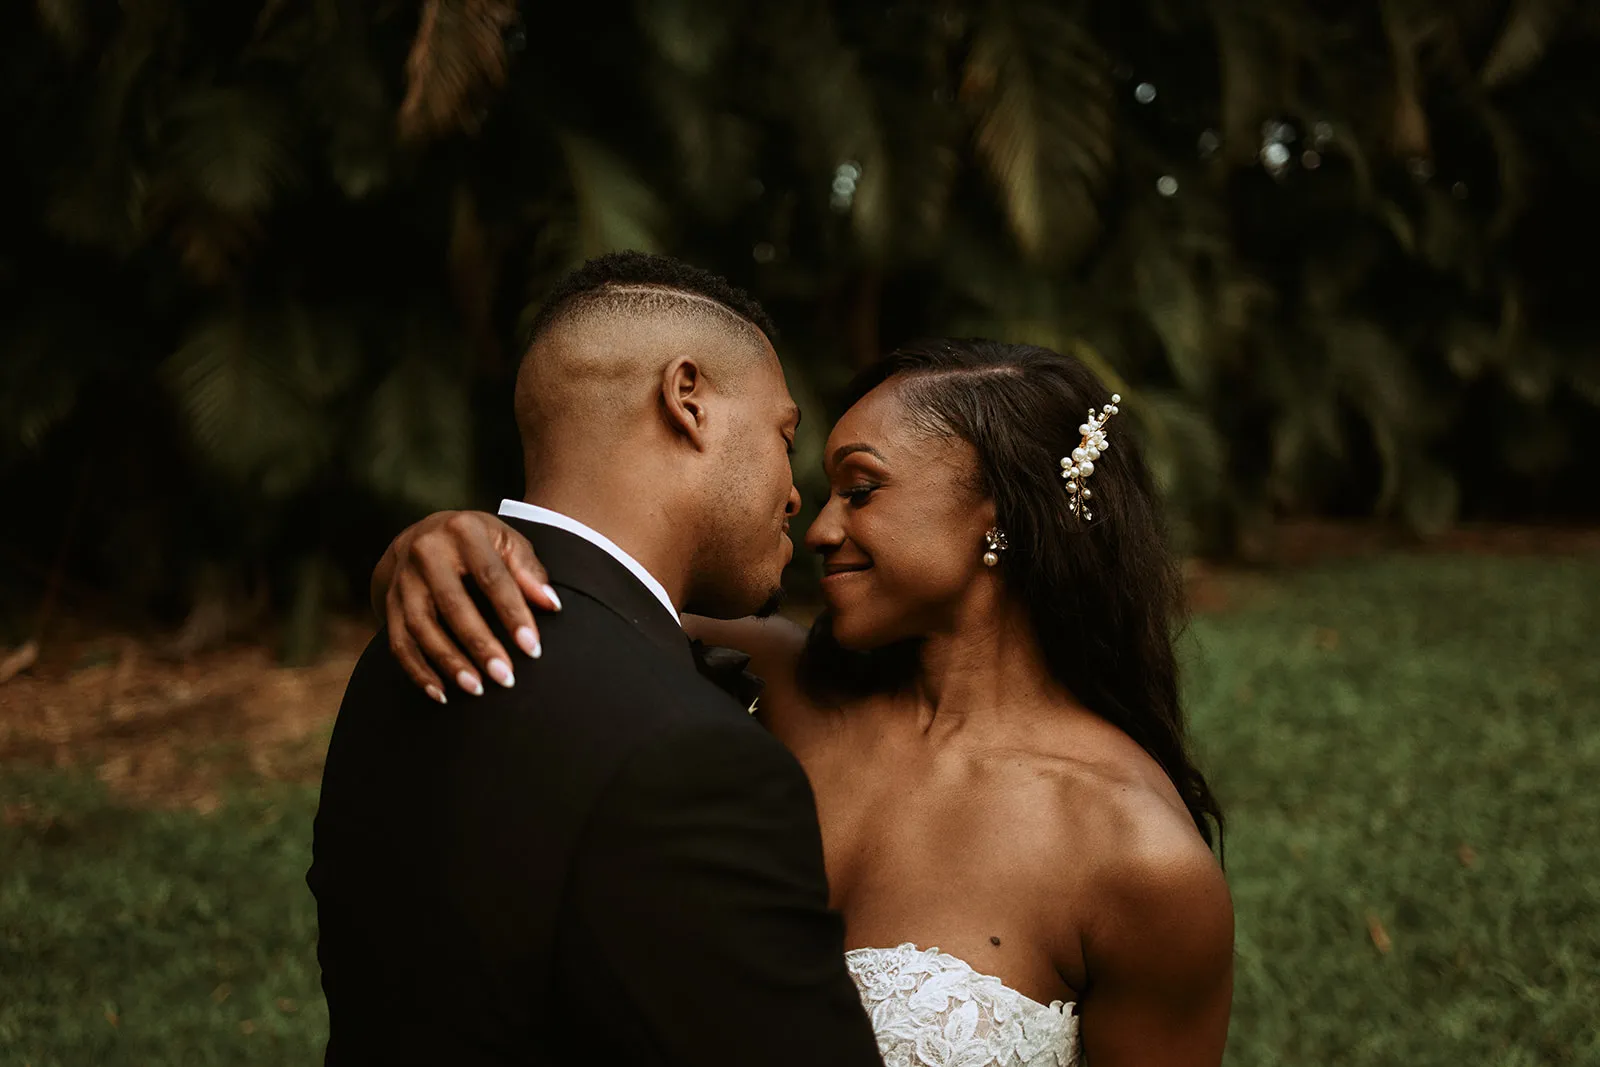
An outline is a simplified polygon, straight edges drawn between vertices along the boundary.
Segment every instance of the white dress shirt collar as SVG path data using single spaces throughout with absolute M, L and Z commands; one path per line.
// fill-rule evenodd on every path
M 608 538 L 581 522 L 556 511 L 517 500 L 503 499 L 498 514 L 564 530 L 593 544 L 614 558 L 631 573 L 656 597 L 675 620 L 680 618 L 664 586 L 633 557 Z

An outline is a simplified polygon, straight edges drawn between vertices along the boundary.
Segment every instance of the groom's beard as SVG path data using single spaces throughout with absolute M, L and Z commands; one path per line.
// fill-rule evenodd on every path
M 776 614 L 781 607 L 785 596 L 784 590 L 780 587 L 772 591 L 768 599 L 753 613 L 756 618 L 768 618 Z

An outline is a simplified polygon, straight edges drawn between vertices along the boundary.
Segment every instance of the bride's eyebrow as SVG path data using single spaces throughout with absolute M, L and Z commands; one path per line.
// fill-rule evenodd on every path
M 853 443 L 840 446 L 832 453 L 831 462 L 835 466 L 849 456 L 858 453 L 866 453 L 885 463 L 888 462 L 885 456 L 873 446 L 865 443 Z

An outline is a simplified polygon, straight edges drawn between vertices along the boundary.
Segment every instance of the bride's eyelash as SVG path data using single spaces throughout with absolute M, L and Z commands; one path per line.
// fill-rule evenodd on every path
M 848 488 L 840 491 L 839 495 L 853 505 L 859 506 L 879 487 L 875 485 L 863 485 Z

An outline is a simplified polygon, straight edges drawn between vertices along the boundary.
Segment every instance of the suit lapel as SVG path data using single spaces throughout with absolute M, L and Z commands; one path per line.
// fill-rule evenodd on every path
M 502 520 L 527 536 L 553 584 L 580 592 L 598 601 L 631 624 L 653 643 L 682 657 L 684 664 L 692 669 L 694 665 L 689 643 L 679 623 L 655 596 L 620 562 L 603 549 L 579 536 L 559 528 L 502 515 Z

